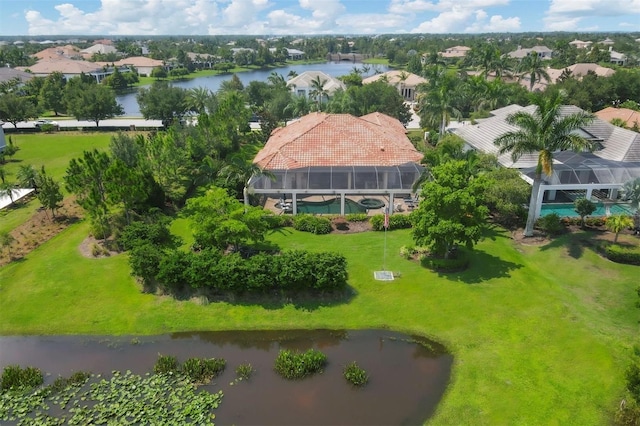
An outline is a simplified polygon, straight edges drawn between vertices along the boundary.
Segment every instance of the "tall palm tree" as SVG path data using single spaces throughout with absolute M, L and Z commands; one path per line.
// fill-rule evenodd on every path
M 366 64 L 363 64 L 362 69 L 361 67 L 362 72 L 364 75 L 368 75 L 371 70 L 371 66 Z
M 324 99 L 328 96 L 328 92 L 324 87 L 328 80 L 322 79 L 319 75 L 311 80 L 311 87 L 310 96 L 316 101 L 317 105 L 317 110 L 321 112 L 321 105 Z
M 561 108 L 564 97 L 559 90 L 550 95 L 532 94 L 532 104 L 536 106 L 535 112 L 531 113 L 519 111 L 507 117 L 507 123 L 518 128 L 503 134 L 496 139 L 494 143 L 499 146 L 500 154 L 510 152 L 514 163 L 524 154 L 538 152 L 538 161 L 535 171 L 528 215 L 524 235 L 532 237 L 539 189 L 542 181 L 542 173 L 550 177 L 553 172 L 553 153 L 563 150 L 583 151 L 593 149 L 592 142 L 578 135 L 575 131 L 593 121 L 593 116 L 583 111 L 565 116 L 561 115 Z
M 290 70 L 287 75 L 287 78 L 290 79 L 294 78 L 298 76 L 298 73 L 294 70 Z
M 293 96 L 291 102 L 284 108 L 284 112 L 290 113 L 292 117 L 297 118 L 305 115 L 309 113 L 311 106 L 309 100 L 306 96 Z
M 195 87 L 197 88 L 192 88 L 187 91 L 185 101 L 190 111 L 200 114 L 208 112 L 210 113 L 214 111 L 208 108 L 215 104 L 215 94 L 208 89 L 204 87 Z
M 530 80 L 529 89 L 532 92 L 536 81 L 542 81 L 542 78 L 550 82 L 550 77 L 546 70 L 542 60 L 535 51 L 533 51 L 521 60 L 518 69 L 521 74 L 519 79 L 522 79 L 528 76 Z
M 438 128 L 440 137 L 445 134 L 446 128 L 452 117 L 459 119 L 462 117 L 462 113 L 456 107 L 456 103 L 461 95 L 459 80 L 458 78 L 445 70 L 438 75 L 437 78 L 432 78 L 427 85 L 423 85 L 419 86 L 419 90 L 423 92 L 418 96 L 419 110 L 419 115 L 422 123 L 427 124 L 424 127 Z
M 613 215 L 607 218 L 606 225 L 609 230 L 615 233 L 614 241 L 612 242 L 617 243 L 620 232 L 626 228 L 631 228 L 634 224 L 633 219 L 629 216 L 620 214 L 618 215 Z
M 286 81 L 284 77 L 280 74 L 274 71 L 273 70 L 267 78 L 268 83 L 272 86 L 276 88 L 282 88 L 286 87 Z
M 17 174 L 16 172 L 16 177 L 18 180 L 18 185 L 24 188 L 33 188 L 36 194 L 38 193 L 39 183 L 40 178 L 37 170 L 31 165 L 20 165 Z

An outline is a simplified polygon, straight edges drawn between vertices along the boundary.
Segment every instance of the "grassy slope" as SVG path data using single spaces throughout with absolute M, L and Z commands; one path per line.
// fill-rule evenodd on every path
M 562 239 L 543 248 L 514 246 L 506 234 L 496 230 L 480 244 L 471 269 L 463 273 L 439 276 L 397 256 L 400 246 L 411 243 L 408 231 L 388 232 L 386 267 L 403 275 L 395 282 L 375 282 L 371 273 L 382 266 L 383 233 L 313 236 L 285 229 L 268 237 L 283 247 L 341 251 L 349 260 L 350 284 L 357 294 L 349 303 L 323 304 L 280 304 L 216 303 L 205 305 L 142 294 L 128 272 L 126 255 L 96 260 L 82 258 L 77 248 L 87 233 L 87 224 L 75 225 L 28 256 L 26 260 L 0 269 L 0 334 L 150 334 L 181 330 L 277 329 L 296 328 L 385 328 L 431 336 L 447 344 L 456 357 L 452 382 L 433 424 L 606 424 L 622 392 L 626 349 L 639 332 L 634 290 L 637 285 L 637 267 L 612 264 L 589 250 L 579 251 Z M 188 232 L 185 222 L 172 227 L 180 235 Z

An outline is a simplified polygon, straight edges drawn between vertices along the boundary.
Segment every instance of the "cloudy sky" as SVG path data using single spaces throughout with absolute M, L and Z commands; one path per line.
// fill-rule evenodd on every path
M 294 34 L 443 33 L 522 32 L 539 31 L 640 31 L 640 0 L 69 0 L 0 0 L 0 35 L 143 35 Z

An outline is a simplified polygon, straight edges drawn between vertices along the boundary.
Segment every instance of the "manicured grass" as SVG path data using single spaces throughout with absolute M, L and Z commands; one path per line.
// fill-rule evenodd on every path
M 107 148 L 114 133 L 93 133 L 58 132 L 49 134 L 44 133 L 32 134 L 10 134 L 12 141 L 21 149 L 4 166 L 8 181 L 15 182 L 17 173 L 21 165 L 31 165 L 38 170 L 44 165 L 48 175 L 60 182 L 62 191 L 66 194 L 62 180 L 71 159 L 80 157 L 85 150 L 91 150 L 95 148 L 102 150 Z M 20 201 L 16 207 L 0 210 L 0 232 L 9 232 L 30 218 L 41 205 L 37 199 L 33 198 L 27 202 Z
M 370 64 L 389 65 L 389 60 L 385 58 L 369 58 L 362 61 L 363 63 Z
M 477 247 L 469 271 L 446 275 L 430 272 L 398 255 L 401 246 L 412 244 L 408 230 L 387 232 L 386 268 L 402 275 L 395 282 L 375 282 L 372 271 L 382 268 L 384 233 L 315 236 L 287 229 L 274 232 L 268 238 L 282 247 L 340 251 L 349 259 L 349 282 L 355 294 L 351 300 L 332 303 L 270 302 L 265 304 L 216 302 L 206 305 L 143 294 L 128 272 L 126 254 L 98 260 L 83 258 L 77 248 L 88 232 L 86 223 L 74 225 L 30 254 L 25 260 L 0 268 L 0 334 L 152 334 L 183 330 L 218 330 L 316 328 L 386 328 L 429 336 L 446 344 L 455 357 L 452 381 L 432 424 L 566 424 L 597 425 L 609 423 L 623 393 L 628 348 L 637 340 L 639 312 L 635 306 L 638 268 L 609 262 L 589 249 L 576 250 L 568 235 L 540 248 L 516 245 L 505 232 L 493 229 Z M 181 234 L 186 232 L 186 223 L 177 223 L 173 229 Z

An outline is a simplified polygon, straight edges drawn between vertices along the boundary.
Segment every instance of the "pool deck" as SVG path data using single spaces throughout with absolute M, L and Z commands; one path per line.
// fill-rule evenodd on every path
M 394 198 L 394 210 L 393 214 L 409 214 L 415 207 L 415 203 L 408 202 L 401 198 Z M 264 205 L 264 208 L 277 214 L 289 213 L 279 207 L 280 198 L 274 198 L 268 197 Z M 315 195 L 306 197 L 303 199 L 298 198 L 298 201 L 319 202 L 332 200 L 337 197 L 330 195 L 321 196 Z M 357 196 L 348 196 L 352 201 L 357 202 L 365 198 L 372 199 L 370 198 L 381 200 L 386 206 L 389 201 L 387 197 L 381 196 Z M 379 208 L 377 209 L 371 209 L 367 210 L 367 214 L 371 216 L 384 213 L 384 208 Z M 292 200 L 288 198 L 284 202 L 291 204 Z

